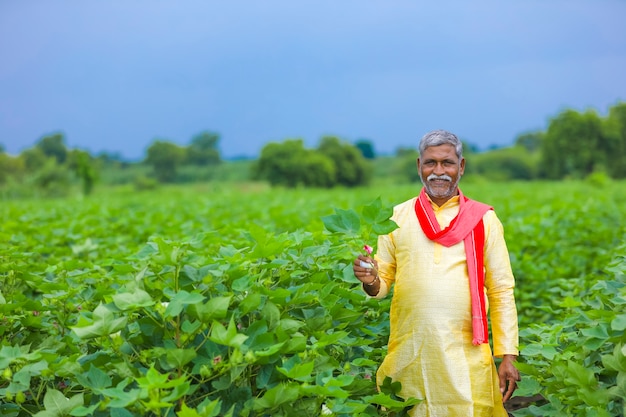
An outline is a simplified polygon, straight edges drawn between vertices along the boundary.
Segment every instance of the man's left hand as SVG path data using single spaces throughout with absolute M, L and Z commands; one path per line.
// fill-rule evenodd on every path
M 516 359 L 516 355 L 503 355 L 503 358 L 498 370 L 500 390 L 503 397 L 503 402 L 508 401 L 517 387 L 517 381 L 521 380 L 519 372 L 514 365 Z

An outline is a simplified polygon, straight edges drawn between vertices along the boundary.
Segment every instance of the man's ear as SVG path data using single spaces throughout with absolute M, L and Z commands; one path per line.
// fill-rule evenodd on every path
M 460 175 L 461 177 L 464 173 L 465 165 L 465 158 L 462 158 L 460 162 L 459 176 Z

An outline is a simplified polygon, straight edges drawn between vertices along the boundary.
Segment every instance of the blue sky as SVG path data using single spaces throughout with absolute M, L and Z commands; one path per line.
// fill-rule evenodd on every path
M 519 133 L 546 128 L 550 119 L 568 107 L 580 111 L 594 109 L 604 116 L 610 106 L 626 99 L 626 2 L 622 0 L 526 0 L 358 1 L 354 0 L 180 1 L 139 0 L 127 1 L 32 1 L 0 0 L 0 143 L 13 155 L 33 145 L 44 135 L 63 131 L 68 147 L 121 153 L 127 159 L 141 159 L 152 140 L 159 139 L 187 145 L 195 134 L 206 130 L 218 132 L 223 157 L 256 156 L 267 142 L 301 137 L 312 148 L 323 135 L 335 135 L 351 142 L 364 138 L 372 141 L 377 153 L 392 153 L 399 147 L 412 147 L 429 130 L 443 128 L 480 147 L 511 145 Z

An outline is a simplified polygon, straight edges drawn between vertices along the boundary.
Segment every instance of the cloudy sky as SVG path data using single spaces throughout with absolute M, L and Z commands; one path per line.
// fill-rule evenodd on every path
M 550 119 L 568 107 L 580 111 L 592 109 L 604 116 L 610 106 L 626 99 L 626 0 L 536 0 L 514 1 L 490 0 L 378 0 L 275 0 L 253 1 L 174 0 L 42 1 L 0 0 L 0 144 L 14 154 L 34 145 L 43 135 L 64 132 L 68 147 L 119 153 L 127 159 L 141 159 L 152 140 L 159 139 L 187 145 L 195 134 L 208 130 L 218 133 L 223 157 L 256 156 L 265 143 L 300 137 L 311 147 L 324 135 L 335 135 L 351 142 L 364 138 L 372 141 L 378 153 L 392 153 L 399 147 L 414 146 L 425 132 L 441 127 L 482 148 L 510 145 L 519 133 L 545 129 Z

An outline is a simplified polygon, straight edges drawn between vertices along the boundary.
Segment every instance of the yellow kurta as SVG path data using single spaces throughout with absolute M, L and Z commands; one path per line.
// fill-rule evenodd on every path
M 377 256 L 382 288 L 375 298 L 385 298 L 393 284 L 393 295 L 390 313 L 390 334 L 387 354 L 377 373 L 377 384 L 381 384 L 386 376 L 402 383 L 402 396 L 423 399 L 411 412 L 412 416 L 442 417 L 447 416 L 470 417 L 507 416 L 499 389 L 497 374 L 490 346 L 486 343 L 475 347 L 472 343 L 471 305 L 464 242 L 449 247 L 445 247 L 428 239 L 420 227 L 414 208 L 416 198 L 395 206 L 392 218 L 400 227 L 390 234 L 379 238 Z M 513 292 L 514 281 L 502 226 L 494 211 L 490 210 L 483 217 L 485 229 L 485 290 L 487 297 L 495 355 L 517 354 L 518 337 L 517 316 Z M 441 207 L 431 202 L 441 229 L 445 228 L 459 211 L 458 197 L 454 197 Z

